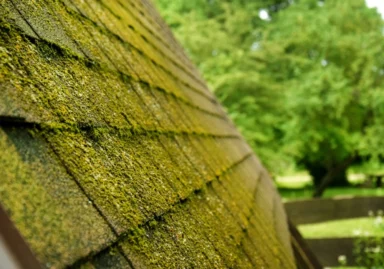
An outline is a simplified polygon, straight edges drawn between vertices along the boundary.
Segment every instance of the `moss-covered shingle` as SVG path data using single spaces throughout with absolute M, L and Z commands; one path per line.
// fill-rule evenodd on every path
M 94 208 L 91 202 L 61 165 L 54 153 L 39 135 L 32 136 L 27 130 L 5 127 L 0 129 L 0 192 L 1 202 L 12 220 L 16 225 L 39 259 L 45 267 L 57 267 L 63 264 L 70 264 L 82 257 L 99 251 L 103 246 L 107 246 L 116 239 L 114 235 L 105 221 Z
M 120 0 L 103 1 L 58 0 L 10 1 L 0 0 L 0 202 L 44 268 L 294 268 L 284 210 L 269 176 L 236 129 L 153 7 L 148 1 Z

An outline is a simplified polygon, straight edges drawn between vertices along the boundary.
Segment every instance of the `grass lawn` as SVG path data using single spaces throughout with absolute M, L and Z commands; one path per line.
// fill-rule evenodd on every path
M 384 224 L 377 221 L 375 223 L 375 218 L 368 218 L 359 218 L 343 220 L 331 221 L 313 224 L 307 224 L 298 226 L 300 233 L 306 238 L 315 238 L 338 237 L 350 237 L 373 236 L 384 237 Z
M 384 196 L 384 188 L 377 189 L 352 187 L 346 187 L 342 188 L 327 188 L 323 196 L 323 197 L 327 198 L 341 196 Z M 301 188 L 297 189 L 287 188 L 282 188 L 277 186 L 280 194 L 284 201 L 289 200 L 298 199 L 311 198 L 314 191 L 312 187 Z
M 283 200 L 301 199 L 308 198 L 312 198 L 313 188 L 311 178 L 308 174 L 304 172 L 300 172 L 293 175 L 278 177 L 276 178 L 275 183 Z M 329 188 L 325 190 L 323 197 L 330 198 L 328 197 L 345 196 L 384 196 L 384 188 L 364 188 L 351 185 L 350 187 L 338 188 Z M 361 183 L 364 177 L 359 174 L 352 174 L 348 177 L 351 184 Z
M 347 266 L 341 266 L 339 267 L 324 267 L 324 269 L 369 269 L 371 268 L 363 267 Z M 378 268 L 376 269 L 380 269 L 382 268 Z

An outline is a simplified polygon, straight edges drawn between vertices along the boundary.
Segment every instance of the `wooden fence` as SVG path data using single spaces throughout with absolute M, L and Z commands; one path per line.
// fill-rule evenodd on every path
M 373 211 L 384 210 L 384 197 L 342 197 L 338 198 L 326 199 L 302 200 L 294 201 L 285 203 L 285 208 L 290 219 L 294 225 L 307 224 L 336 220 L 364 217 L 368 216 L 368 211 Z M 347 257 L 348 265 L 355 265 L 353 254 L 354 244 L 356 238 L 350 237 L 344 237 L 342 238 L 330 238 L 306 239 L 307 244 L 319 260 L 323 266 L 335 266 L 339 265 L 338 258 L 341 254 Z

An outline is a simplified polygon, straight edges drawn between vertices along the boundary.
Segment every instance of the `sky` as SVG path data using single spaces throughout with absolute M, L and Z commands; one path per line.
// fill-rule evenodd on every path
M 384 20 L 384 0 L 366 0 L 366 3 L 369 8 L 377 8 L 377 10 L 381 15 Z M 259 12 L 259 17 L 263 20 L 270 20 L 269 14 L 268 13 L 266 9 L 261 9 Z
M 384 20 L 384 0 L 366 0 L 366 3 L 368 7 L 373 8 L 375 7 L 381 15 L 383 18 Z

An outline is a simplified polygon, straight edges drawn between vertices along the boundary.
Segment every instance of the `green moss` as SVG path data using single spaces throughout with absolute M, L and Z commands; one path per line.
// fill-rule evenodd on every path
M 194 148 L 190 142 L 190 140 L 185 136 L 178 136 L 174 139 L 176 139 L 176 143 L 181 146 L 183 151 L 185 155 L 192 165 L 193 169 L 195 169 L 200 175 L 200 177 L 205 183 L 214 178 L 214 176 L 207 164 L 203 159 L 201 154 Z
M 223 258 L 227 267 L 229 268 L 233 268 L 236 260 L 239 260 L 242 256 L 242 262 L 246 264 L 246 259 L 243 258 L 244 256 L 239 245 L 240 238 L 243 232 L 241 227 L 227 209 L 222 201 L 218 199 L 211 188 L 207 188 L 206 192 L 198 195 L 197 198 L 196 205 L 192 206 L 190 211 L 192 216 L 199 222 L 199 225 L 203 226 L 204 231 L 209 239 Z
M 186 153 L 182 150 L 182 145 L 178 145 L 174 137 L 168 138 L 164 136 L 160 136 L 159 139 L 161 143 L 171 155 L 171 157 L 175 167 L 182 172 L 182 176 L 180 178 L 185 186 L 193 190 L 200 189 L 204 182 L 199 172 L 193 165 L 187 157 Z
M 130 127 L 154 130 L 175 131 L 189 133 L 214 135 L 208 125 L 202 128 L 196 123 L 192 123 L 188 126 L 180 124 L 175 118 L 171 118 L 169 112 L 160 106 L 159 100 L 164 99 L 164 93 L 156 92 L 155 96 L 151 88 L 129 79 L 122 81 L 119 75 L 86 68 L 79 58 L 71 58 L 67 52 L 59 50 L 44 43 L 39 42 L 37 46 L 14 34 L 10 34 L 10 43 L 5 43 L 3 51 L 9 64 L 4 66 L 2 73 L 6 75 L 6 79 L 13 84 L 6 92 L 24 111 L 28 111 L 28 116 L 43 122 L 64 122 L 70 124 L 78 123 L 96 126 L 102 124 L 124 128 Z M 180 100 L 174 100 L 173 106 L 191 110 L 192 108 L 183 103 L 175 104 Z M 217 135 L 231 136 L 236 134 L 222 130 L 227 133 L 220 133 Z M 27 97 L 21 89 L 30 88 Z M 218 118 L 214 118 L 218 122 L 223 121 Z M 16 48 L 11 44 L 17 44 Z M 14 92 L 14 88 L 20 89 Z M 148 110 L 152 111 L 148 116 Z M 194 117 L 192 111 L 190 117 Z M 211 121 L 211 125 L 216 126 Z
M 1 1 L 0 4 L 1 5 L 0 16 L 2 19 L 7 18 L 10 20 L 19 27 L 28 35 L 33 37 L 36 38 L 38 37 L 34 31 L 23 18 L 21 14 L 16 10 L 14 5 L 9 1 Z M 7 24 L 3 22 L 1 25 L 7 27 L 8 31 L 11 30 L 11 25 L 7 26 Z
M 246 230 L 248 223 L 248 218 L 250 214 L 251 210 L 253 206 L 253 196 L 252 190 L 249 190 L 241 192 L 241 185 L 237 182 L 236 177 L 233 177 L 233 174 L 229 174 L 219 178 L 222 179 L 220 183 L 216 181 L 212 183 L 212 187 L 216 194 L 224 203 L 227 209 L 239 224 L 240 227 L 244 230 Z M 225 188 L 232 183 L 237 188 Z
M 15 224 L 45 267 L 60 267 L 73 262 L 77 259 L 99 249 L 114 240 L 112 232 L 70 177 L 60 166 L 58 162 L 46 150 L 43 141 L 39 138 L 33 138 L 25 131 L 19 131 L 8 129 L 0 130 L 0 151 L 4 153 L 0 155 L 0 179 L 0 192 L 1 202 Z
M 245 233 L 227 209 L 220 198 L 209 187 L 196 195 L 193 195 L 183 203 L 176 206 L 154 224 L 150 222 L 142 228 L 134 231 L 120 242 L 124 252 L 131 258 L 135 267 L 153 268 L 158 267 L 175 268 L 186 267 L 209 268 L 207 267 L 228 268 L 238 267 L 243 268 L 267 267 L 272 268 L 294 268 L 292 261 L 282 256 L 279 247 L 270 248 L 266 242 L 276 243 L 271 237 L 260 232 L 265 228 L 251 226 L 249 231 Z
M 120 244 L 125 254 L 129 256 L 135 268 L 177 268 L 178 265 L 182 268 L 190 268 L 189 262 L 185 259 L 182 259 L 183 255 L 168 232 L 168 226 L 163 223 L 157 225 L 156 230 L 151 230 L 146 227 L 144 229 L 144 233 L 139 237 L 135 237 L 136 241 L 132 241 L 130 237 L 121 241 Z
M 141 223 L 155 215 L 168 211 L 169 206 L 177 202 L 179 197 L 170 179 L 166 178 L 162 172 L 152 160 L 152 150 L 149 146 L 153 143 L 150 137 L 130 137 L 126 140 L 105 133 L 104 139 L 96 142 L 81 134 L 67 133 L 57 134 L 48 134 L 48 139 L 66 165 L 105 214 L 118 231 L 123 232 Z M 158 164 L 167 162 L 159 160 Z
M 278 225 L 271 225 L 276 217 L 272 212 L 276 194 L 269 184 L 260 184 L 262 195 L 256 197 L 256 203 L 266 208 L 256 207 L 254 193 L 258 172 L 262 169 L 257 160 L 251 157 L 249 149 L 205 87 L 195 76 L 195 71 L 177 57 L 178 45 L 169 44 L 164 32 L 157 33 L 148 14 L 146 8 L 136 5 L 131 9 L 112 1 L 14 1 L 17 6 L 2 3 L 0 26 L 0 81 L 2 88 L 0 95 L 0 114 L 21 117 L 37 126 L 24 132 L 43 149 L 50 149 L 42 155 L 29 144 L 15 148 L 5 134 L 0 133 L 0 147 L 8 154 L 0 157 L 0 162 L 7 167 L 0 176 L 7 178 L 6 184 L 0 185 L 1 200 L 30 244 L 47 267 L 66 265 L 82 257 L 75 265 L 98 268 L 105 264 L 129 268 L 129 259 L 136 267 L 190 268 L 227 267 L 284 266 L 291 268 L 291 256 L 276 235 Z M 18 137 L 14 132 L 9 137 Z M 21 198 L 15 199 L 18 192 Z
M 151 229 L 154 229 L 156 226 L 158 224 L 156 220 L 151 220 L 148 224 Z
M 122 60 L 127 62 L 121 64 L 122 68 L 118 70 L 137 78 L 144 79 L 144 81 L 150 81 L 141 76 L 137 77 L 138 72 L 145 76 L 152 73 L 151 78 L 158 81 L 162 81 L 163 85 L 158 85 L 154 87 L 167 91 L 171 90 L 170 94 L 183 95 L 184 91 L 180 92 L 181 84 L 177 83 L 173 87 L 169 83 L 178 78 L 174 77 L 170 79 L 164 79 L 168 75 L 159 72 L 158 66 L 148 67 L 148 71 L 139 72 L 140 68 L 153 64 L 146 59 L 140 60 L 140 53 L 130 59 L 123 59 L 129 55 L 132 49 L 136 50 L 135 46 L 126 48 L 116 49 L 122 44 L 110 44 L 116 36 L 107 35 L 98 41 L 98 36 L 105 34 L 105 29 L 102 24 L 95 28 L 93 20 L 85 20 L 84 17 L 74 16 L 73 6 L 67 7 L 58 1 L 53 1 L 48 4 L 42 4 L 41 9 L 35 9 L 35 6 L 24 4 L 19 4 L 21 10 L 30 11 L 23 16 L 29 19 L 28 14 L 31 14 L 31 24 L 35 26 L 37 33 L 40 25 L 43 28 L 41 37 L 51 43 L 63 49 L 68 48 L 71 54 L 78 56 L 84 55 L 89 58 L 94 62 L 100 61 L 101 65 L 109 66 L 109 69 L 115 70 L 115 66 Z M 58 20 L 52 19 L 51 25 L 46 32 L 45 27 L 52 15 L 60 16 Z M 48 30 L 64 28 L 62 32 L 54 32 L 51 37 Z M 16 12 L 12 12 L 8 17 L 17 16 Z M 70 44 L 65 40 L 69 40 L 73 43 Z M 152 48 L 146 53 L 149 53 L 154 49 Z M 196 103 L 195 107 L 199 107 L 199 103 Z M 136 39 L 131 36 L 130 40 Z M 139 64 L 133 64 L 138 61 Z
M 27 18 L 28 23 L 36 34 L 41 38 L 49 41 L 54 44 L 57 43 L 62 44 L 62 47 L 68 48 L 73 54 L 78 55 L 83 55 L 79 48 L 73 40 L 68 37 L 63 28 L 61 24 L 57 19 L 57 17 L 43 1 L 14 1 L 13 3 L 20 14 L 21 14 L 23 18 Z
M 179 199 L 185 199 L 193 190 L 188 182 L 189 178 L 185 173 L 183 168 L 176 165 L 174 158 L 173 153 L 168 150 L 161 142 L 161 137 L 166 137 L 161 135 L 158 137 L 154 137 L 150 139 L 144 139 L 140 140 L 141 145 L 148 153 L 152 155 L 155 153 L 156 157 L 151 159 L 154 166 L 154 168 L 158 170 L 158 173 L 162 175 L 168 183 L 177 194 Z
M 123 249 L 132 259 L 134 267 L 139 267 L 152 268 L 156 267 L 165 268 L 209 268 L 213 265 L 210 259 L 214 256 L 216 261 L 216 266 L 220 265 L 220 258 L 215 252 L 212 246 L 202 234 L 197 232 L 199 229 L 185 211 L 185 208 L 182 204 L 173 209 L 172 214 L 167 214 L 163 220 L 159 221 L 154 229 L 149 226 L 145 226 L 145 233 L 140 238 L 140 242 L 132 245 L 132 241 L 122 241 L 121 244 Z M 140 248 L 134 247 L 139 244 Z
M 128 260 L 122 254 L 119 249 L 115 246 L 107 249 L 99 254 L 92 258 L 91 264 L 93 265 L 95 269 L 113 268 L 126 269 L 132 269 L 130 265 Z
M 120 39 L 128 44 L 141 55 L 148 55 L 145 60 L 150 66 L 150 62 L 154 63 L 154 68 L 148 68 L 153 72 L 148 72 L 155 80 L 163 80 L 162 78 L 169 77 L 173 79 L 164 79 L 166 89 L 173 89 L 177 91 L 181 94 L 185 94 L 177 89 L 184 85 L 190 89 L 187 90 L 196 92 L 208 99 L 212 99 L 212 95 L 207 93 L 205 85 L 198 80 L 194 74 L 179 62 L 174 60 L 174 50 L 169 50 L 164 44 L 167 42 L 158 42 L 158 37 L 153 36 L 155 32 L 148 29 L 148 24 L 144 24 L 140 23 L 140 15 L 138 18 L 135 12 L 132 12 L 130 8 L 123 8 L 115 2 L 109 2 L 101 5 L 97 2 L 93 2 L 88 5 L 78 0 L 76 4 L 84 15 L 88 17 L 102 28 L 106 29 Z M 124 26 L 128 24 L 130 26 L 128 29 Z M 161 74 L 156 78 L 156 73 Z M 138 62 L 143 62 L 142 60 L 138 59 Z M 141 66 L 133 66 L 140 68 Z

